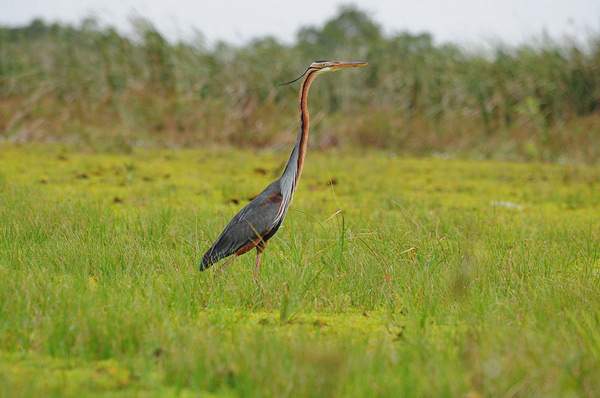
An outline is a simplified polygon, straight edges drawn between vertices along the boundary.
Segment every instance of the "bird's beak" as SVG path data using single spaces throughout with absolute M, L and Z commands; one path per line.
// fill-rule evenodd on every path
M 331 69 L 334 70 L 345 68 L 353 68 L 364 67 L 368 66 L 368 62 L 364 61 L 340 61 L 331 66 Z

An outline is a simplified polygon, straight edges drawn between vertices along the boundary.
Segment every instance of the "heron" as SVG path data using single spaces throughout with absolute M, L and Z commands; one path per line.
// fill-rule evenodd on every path
M 200 264 L 200 270 L 204 271 L 220 260 L 233 255 L 239 256 L 256 248 L 255 266 L 253 274 L 254 280 L 258 280 L 262 255 L 270 238 L 278 231 L 284 220 L 296 189 L 303 169 L 307 148 L 310 124 L 308 105 L 308 95 L 311 85 L 317 76 L 325 72 L 337 71 L 342 69 L 363 67 L 368 66 L 367 62 L 361 61 L 314 61 L 298 78 L 283 84 L 290 84 L 304 78 L 300 87 L 299 94 L 300 126 L 296 141 L 282 175 L 268 186 L 233 217 L 213 244 L 204 255 Z

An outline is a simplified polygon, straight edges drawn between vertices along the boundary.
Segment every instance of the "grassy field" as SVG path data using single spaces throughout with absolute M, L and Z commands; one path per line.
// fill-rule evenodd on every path
M 259 287 L 252 280 L 253 255 L 242 256 L 230 265 L 198 273 L 198 259 L 231 216 L 278 173 L 288 152 L 136 150 L 130 155 L 74 152 L 57 146 L 0 146 L 0 396 L 199 396 L 334 396 L 466 396 L 471 397 L 596 396 L 600 394 L 600 168 L 588 166 L 401 158 L 381 152 L 309 154 L 307 167 L 286 223 L 267 249 Z

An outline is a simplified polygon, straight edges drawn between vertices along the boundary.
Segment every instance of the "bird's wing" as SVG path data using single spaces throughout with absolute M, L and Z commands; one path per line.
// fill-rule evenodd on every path
M 253 242 L 258 243 L 270 232 L 279 221 L 278 214 L 283 203 L 283 199 L 278 180 L 271 184 L 260 194 L 237 213 L 225 228 L 219 237 L 209 250 L 204 254 L 200 268 L 203 270 L 221 259 L 231 255 Z

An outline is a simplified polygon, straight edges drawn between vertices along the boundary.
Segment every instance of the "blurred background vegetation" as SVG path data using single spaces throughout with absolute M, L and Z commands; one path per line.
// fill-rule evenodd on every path
M 499 43 L 486 50 L 468 50 L 452 44 L 438 44 L 429 34 L 387 33 L 362 10 L 347 6 L 321 26 L 308 26 L 299 30 L 295 43 L 286 44 L 267 36 L 237 47 L 223 42 L 208 46 L 199 32 L 196 39 L 170 43 L 148 20 L 132 19 L 133 35 L 124 35 L 89 18 L 77 26 L 49 24 L 37 19 L 25 27 L 0 27 L 0 142 L 60 142 L 101 150 L 126 151 L 136 146 L 199 146 L 224 145 L 278 148 L 292 144 L 297 127 L 297 86 L 277 85 L 297 76 L 313 59 L 368 59 L 369 69 L 323 77 L 313 89 L 311 103 L 314 129 L 311 146 L 321 148 L 378 148 L 400 153 L 530 160 L 597 162 L 600 158 L 600 35 L 591 33 L 586 43 L 565 40 L 559 43 L 542 36 L 528 45 L 510 46 Z

